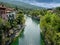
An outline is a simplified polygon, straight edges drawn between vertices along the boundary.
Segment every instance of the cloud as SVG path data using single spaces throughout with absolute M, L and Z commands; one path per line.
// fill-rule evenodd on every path
M 38 2 L 42 3 L 41 2 L 47 3 L 51 3 L 55 2 L 56 3 L 60 3 L 60 0 L 19 0 L 17 1 L 29 2 L 35 2 L 33 1 Z
M 16 0 L 14 1 L 19 1 L 27 3 L 33 5 L 41 7 L 52 8 L 52 7 L 56 7 L 60 6 L 60 0 Z
M 49 8 L 56 7 L 60 6 L 60 3 L 42 3 L 34 2 L 29 4 L 34 5 L 41 7 Z
M 37 2 L 42 2 L 49 3 L 54 1 L 52 0 L 34 0 Z

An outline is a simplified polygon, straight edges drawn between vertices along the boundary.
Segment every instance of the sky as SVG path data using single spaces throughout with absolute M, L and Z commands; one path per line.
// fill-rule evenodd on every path
M 41 7 L 51 8 L 52 7 L 56 7 L 60 6 L 60 0 L 16 0 L 14 1 L 19 1 L 27 3 L 33 5 Z

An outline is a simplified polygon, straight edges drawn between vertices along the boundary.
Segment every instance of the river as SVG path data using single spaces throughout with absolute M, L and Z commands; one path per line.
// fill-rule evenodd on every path
M 32 18 L 27 16 L 25 16 L 26 21 L 25 24 L 26 25 L 24 31 L 22 35 L 23 36 L 19 38 L 19 45 L 40 45 L 40 29 L 39 24 L 36 20 L 32 20 Z

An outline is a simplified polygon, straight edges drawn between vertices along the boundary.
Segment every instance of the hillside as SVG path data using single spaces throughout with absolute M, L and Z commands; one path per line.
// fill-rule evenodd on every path
M 40 7 L 28 4 L 23 2 L 18 1 L 14 1 L 8 0 L 10 1 L 6 0 L 0 0 L 0 2 L 2 2 L 12 4 L 16 5 L 22 8 L 34 9 L 41 9 L 43 7 Z

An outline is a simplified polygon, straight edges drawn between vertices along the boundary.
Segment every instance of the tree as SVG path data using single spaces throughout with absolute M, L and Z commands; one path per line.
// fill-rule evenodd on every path
M 0 44 L 2 44 L 2 34 L 3 32 L 2 33 L 3 27 L 2 23 L 3 25 L 3 21 L 0 17 Z
M 60 17 L 57 15 L 53 13 L 49 12 L 47 12 L 47 14 L 41 18 L 40 22 L 40 26 L 42 30 L 42 32 L 44 36 L 46 41 L 51 43 L 48 44 L 53 45 L 60 45 L 59 41 L 60 41 L 59 37 L 60 37 L 59 35 L 60 33 L 59 29 L 60 31 Z
M 17 15 L 16 20 L 17 24 L 23 24 L 24 22 L 24 14 L 21 12 L 20 11 Z
M 55 12 L 59 17 L 60 15 L 60 7 L 56 7 L 54 10 L 54 14 Z
M 10 26 L 9 22 L 5 21 L 1 18 L 0 19 L 0 38 L 1 36 L 0 42 L 3 44 L 5 44 L 5 39 L 1 38 L 4 36 L 5 38 L 5 33 L 9 32 L 8 31 L 9 28 L 10 30 Z

